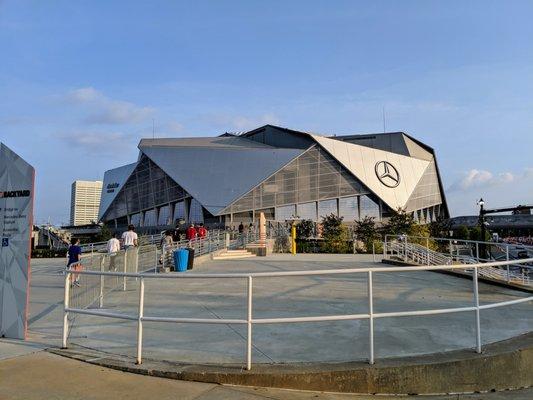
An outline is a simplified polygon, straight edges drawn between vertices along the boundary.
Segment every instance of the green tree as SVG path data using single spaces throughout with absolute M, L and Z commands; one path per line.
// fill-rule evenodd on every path
M 393 212 L 387 223 L 384 227 L 384 232 L 388 234 L 398 235 L 405 234 L 409 234 L 410 231 L 415 223 L 412 213 L 407 213 L 405 209 L 398 208 L 398 210 Z
M 373 242 L 378 238 L 378 234 L 374 217 L 366 216 L 360 221 L 355 221 L 354 232 L 358 240 L 364 243 L 365 247 L 365 251 L 369 252 L 372 247 Z
M 470 238 L 470 233 L 468 228 L 464 225 L 460 225 L 460 226 L 453 230 L 453 237 L 454 239 L 463 240 L 469 240 Z
M 449 236 L 449 232 L 451 229 L 451 221 L 448 219 L 441 216 L 438 216 L 435 221 L 434 221 L 429 224 L 429 228 L 431 237 L 438 238 L 444 238 Z
M 112 236 L 112 232 L 111 231 L 107 226 L 108 225 L 103 224 L 101 227 L 100 232 L 96 235 L 95 240 L 97 242 L 101 242 L 109 240 Z
M 482 238 L 481 233 L 481 228 L 478 226 L 469 229 L 469 238 L 470 240 L 479 241 L 490 241 L 491 237 L 490 231 L 489 233 L 487 229 L 485 231 L 485 236 L 486 237 Z
M 343 223 L 343 217 L 339 217 L 333 214 L 323 217 L 322 222 L 323 229 L 322 234 L 324 241 L 324 250 L 329 253 L 345 253 L 349 252 L 350 248 L 348 229 Z

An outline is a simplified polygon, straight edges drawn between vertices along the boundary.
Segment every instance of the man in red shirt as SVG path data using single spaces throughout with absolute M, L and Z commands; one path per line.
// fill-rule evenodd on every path
M 189 240 L 193 240 L 197 235 L 196 228 L 195 230 L 194 224 L 192 224 L 187 228 L 186 233 L 186 239 Z
M 201 223 L 198 228 L 197 230 L 197 234 L 199 238 L 205 238 L 207 235 L 207 229 L 205 228 L 203 223 Z

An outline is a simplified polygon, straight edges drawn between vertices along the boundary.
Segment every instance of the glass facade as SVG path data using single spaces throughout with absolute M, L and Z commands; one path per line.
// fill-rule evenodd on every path
M 362 219 L 365 217 L 374 217 L 378 222 L 380 219 L 380 209 L 379 205 L 368 196 L 360 196 L 360 218 Z
M 276 207 L 275 212 L 275 219 L 279 221 L 283 221 L 291 219 L 295 217 L 296 215 L 296 209 L 295 205 L 288 205 L 290 206 L 286 206 Z
M 189 218 L 189 222 L 194 223 L 203 223 L 204 221 L 203 213 L 203 209 L 200 203 L 195 199 L 191 199 L 190 206 Z
M 407 211 L 413 211 L 428 208 L 442 203 L 442 196 L 441 196 L 438 178 L 435 162 L 432 161 L 427 168 L 410 197 L 405 207 Z
M 109 220 L 137 213 L 143 210 L 152 209 L 156 207 L 170 203 L 188 196 L 187 192 L 180 186 L 173 181 L 170 177 L 146 156 L 142 155 L 137 166 L 130 176 L 117 196 L 113 201 L 106 214 L 103 220 Z
M 143 226 L 156 226 L 157 224 L 156 213 L 156 209 L 146 210 L 144 217 Z
M 359 216 L 358 197 L 355 196 L 351 197 L 339 198 L 339 216 L 344 218 L 343 221 L 348 222 L 359 220 Z
M 174 211 L 174 220 L 182 219 L 186 221 L 187 219 L 187 215 L 185 201 L 179 201 L 175 204 Z
M 321 219 L 331 214 L 338 215 L 337 203 L 337 199 L 332 199 L 328 200 L 318 201 L 318 213 L 319 219 Z
M 161 226 L 162 225 L 170 225 L 172 222 L 170 218 L 170 207 L 171 206 L 168 205 L 164 206 L 159 209 L 158 222 L 157 224 Z
M 329 199 L 352 195 L 368 193 L 358 181 L 335 160 L 321 148 L 315 146 L 308 150 L 233 204 L 223 212 L 226 213 L 280 206 L 291 204 L 302 204 L 325 199 Z
M 316 202 L 309 202 L 311 203 L 306 203 L 298 204 L 297 207 L 297 216 L 301 219 L 317 220 L 317 206 Z

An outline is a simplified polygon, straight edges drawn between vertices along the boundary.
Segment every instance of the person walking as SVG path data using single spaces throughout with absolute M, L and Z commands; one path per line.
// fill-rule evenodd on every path
M 128 227 L 128 231 L 124 232 L 122 235 L 122 241 L 124 249 L 127 250 L 130 248 L 139 246 L 138 245 L 138 236 L 136 232 L 135 233 L 135 229 L 134 225 L 130 224 Z
M 242 222 L 241 221 L 238 227 L 238 231 L 241 235 L 244 231 L 244 226 Z
M 81 263 L 81 258 L 82 250 L 79 245 L 80 241 L 77 237 L 71 240 L 71 244 L 68 249 L 68 260 L 67 269 L 77 271 L 81 271 L 82 267 L 80 261 Z M 71 274 L 71 285 L 80 286 L 79 274 Z
M 119 235 L 115 233 L 111 239 L 107 242 L 107 252 L 109 256 L 110 260 L 109 265 L 109 270 L 113 270 L 116 271 L 116 256 L 117 254 L 120 250 L 120 243 L 119 238 L 118 240 Z
M 168 253 L 172 254 L 174 241 L 173 240 L 173 231 L 169 230 L 167 230 L 167 232 L 166 230 L 163 238 L 162 238 L 160 243 L 161 247 L 161 256 L 159 260 L 159 265 L 160 263 L 164 269 L 166 262 L 167 258 Z

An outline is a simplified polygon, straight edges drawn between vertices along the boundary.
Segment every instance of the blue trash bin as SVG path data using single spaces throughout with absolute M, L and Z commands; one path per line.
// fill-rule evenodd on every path
M 173 253 L 175 269 L 176 271 L 183 272 L 187 271 L 188 259 L 188 255 L 189 253 L 187 249 L 178 249 L 173 252 Z

